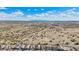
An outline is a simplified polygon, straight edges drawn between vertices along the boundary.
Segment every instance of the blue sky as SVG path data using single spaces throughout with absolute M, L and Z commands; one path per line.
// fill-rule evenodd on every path
M 37 20 L 41 20 L 52 21 L 79 21 L 79 7 L 0 7 L 0 20 L 14 20 L 18 21 L 16 20 L 25 21 Z

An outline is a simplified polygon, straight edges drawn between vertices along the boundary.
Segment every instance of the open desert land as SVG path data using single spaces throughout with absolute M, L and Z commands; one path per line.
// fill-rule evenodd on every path
M 0 50 L 9 50 L 9 51 L 13 50 L 11 51 L 16 50 L 20 50 L 25 51 L 30 50 L 34 51 L 34 50 L 49 51 L 79 51 L 79 22 L 0 22 Z

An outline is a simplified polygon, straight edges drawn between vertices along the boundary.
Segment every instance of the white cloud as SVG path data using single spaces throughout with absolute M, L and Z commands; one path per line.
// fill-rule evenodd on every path
M 23 16 L 24 14 L 24 13 L 18 10 L 18 11 L 10 13 L 10 14 L 4 12 L 0 12 L 0 17 L 12 17 Z
M 0 18 L 9 17 L 10 15 L 4 12 L 0 12 Z
M 72 9 L 61 12 L 56 14 L 52 11 L 49 11 L 45 13 L 35 14 L 36 15 L 31 15 L 31 18 L 28 19 L 33 20 L 44 20 L 55 21 L 59 21 L 57 20 L 62 21 L 66 21 L 71 20 L 69 21 L 74 20 L 78 20 L 79 22 L 79 12 L 75 11 L 77 9 L 73 9 L 72 7 Z
M 31 15 L 27 15 L 28 18 L 33 16 Z
M 18 10 L 15 12 L 11 13 L 11 16 L 16 16 L 14 17 L 19 16 L 23 16 L 25 14 L 19 10 Z
M 2 7 L 0 7 L 0 10 L 4 10 L 8 8 Z
M 44 11 L 42 10 L 46 10 L 42 8 L 41 10 Z
M 31 11 L 31 9 L 27 9 L 27 11 Z
M 39 10 L 35 8 L 34 11 L 35 11 Z
M 79 22 L 79 11 L 75 11 L 76 9 L 77 8 L 74 8 L 67 10 L 57 13 L 52 12 L 54 11 L 49 11 L 38 14 L 27 15 L 29 14 L 24 15 L 24 13 L 22 11 L 18 10 L 15 12 L 13 12 L 9 14 L 4 12 L 0 12 L 0 20 L 27 20 L 25 21 L 29 20 L 27 21 L 32 20 L 44 20 L 55 21 L 59 21 L 57 20 L 62 21 L 64 21 L 71 20 L 69 21 L 74 20 L 78 20 Z
M 32 16 L 31 21 L 32 19 L 41 20 L 45 20 L 54 21 L 52 20 L 56 21 L 54 20 L 58 21 L 57 20 L 61 21 L 59 20 L 64 21 L 71 20 L 69 21 L 74 20 L 78 20 L 79 22 L 79 12 L 74 10 L 76 10 L 76 8 L 71 8 L 73 9 L 66 10 L 62 12 L 56 14 L 52 11 L 47 11 L 49 12 L 38 14 L 34 14 L 36 15 Z
M 13 12 L 9 14 L 5 12 L 0 12 L 0 20 L 13 20 L 11 19 L 15 20 L 17 18 L 18 19 L 24 15 L 24 13 L 19 10 L 15 11 L 17 12 Z

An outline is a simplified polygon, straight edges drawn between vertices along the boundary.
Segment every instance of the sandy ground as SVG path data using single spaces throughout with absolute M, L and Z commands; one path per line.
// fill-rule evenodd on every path
M 9 50 L 10 46 L 14 46 L 19 47 L 16 45 L 21 45 L 21 47 L 26 48 L 25 44 L 26 46 L 27 44 L 27 48 L 29 45 L 34 46 L 32 45 L 37 45 L 37 47 L 42 46 L 44 46 L 49 47 L 49 46 L 53 47 L 57 47 L 64 50 L 69 51 L 75 51 L 73 50 L 79 51 L 79 25 L 74 24 L 74 26 L 70 25 L 64 25 L 62 26 L 58 24 L 56 25 L 53 24 L 53 25 L 49 23 L 33 23 L 23 24 L 19 23 L 15 24 L 11 24 L 3 23 L 5 24 L 0 24 L 0 47 L 1 51 L 3 46 L 4 48 L 2 49 L 7 50 Z M 42 51 L 44 49 L 43 47 Z M 6 47 L 7 46 L 9 47 Z

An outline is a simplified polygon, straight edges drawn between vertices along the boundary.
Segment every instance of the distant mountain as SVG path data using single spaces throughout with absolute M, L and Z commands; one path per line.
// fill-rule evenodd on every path
M 33 22 L 48 22 L 48 20 L 30 20 Z

